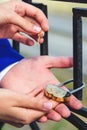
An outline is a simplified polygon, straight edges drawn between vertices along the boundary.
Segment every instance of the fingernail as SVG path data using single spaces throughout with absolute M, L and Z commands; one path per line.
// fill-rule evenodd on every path
M 42 29 L 38 26 L 33 26 L 33 28 L 32 29 L 36 32 L 40 32 L 41 30 Z
M 46 110 L 51 110 L 52 108 L 52 103 L 51 102 L 47 102 L 43 104 L 43 109 Z

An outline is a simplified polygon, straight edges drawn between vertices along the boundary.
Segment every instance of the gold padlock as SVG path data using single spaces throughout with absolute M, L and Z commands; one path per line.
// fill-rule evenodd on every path
M 49 98 L 54 100 L 58 102 L 68 102 L 70 98 L 71 94 L 71 93 L 65 90 L 64 89 L 57 86 L 53 84 L 50 84 L 46 86 L 45 91 L 45 95 Z

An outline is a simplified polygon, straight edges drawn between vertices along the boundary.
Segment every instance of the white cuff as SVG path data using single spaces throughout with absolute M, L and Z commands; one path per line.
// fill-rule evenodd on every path
M 7 72 L 15 65 L 20 62 L 15 62 L 17 63 L 14 63 L 10 65 L 0 72 L 0 80 L 4 77 Z

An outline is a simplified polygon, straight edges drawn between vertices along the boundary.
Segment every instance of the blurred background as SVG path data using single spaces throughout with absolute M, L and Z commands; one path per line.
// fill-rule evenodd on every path
M 72 30 L 72 8 L 75 7 L 87 8 L 87 4 L 81 4 L 65 2 L 45 0 L 32 0 L 33 2 L 46 4 L 48 7 L 48 12 L 49 30 L 48 35 L 49 51 L 49 55 L 56 56 L 73 56 L 73 47 Z M 68 130 L 66 129 L 74 130 L 78 130 L 68 122 L 66 120 L 62 119 L 61 122 L 57 122 L 49 121 L 47 123 L 41 124 L 43 123 L 38 123 L 38 124 L 41 129 L 42 130 Z M 87 82 L 87 60 L 86 56 L 87 46 L 87 18 L 83 18 L 83 55 L 83 80 L 86 84 Z M 41 55 L 40 54 L 40 49 L 39 45 L 35 42 L 34 46 L 30 47 L 26 46 L 21 44 L 20 49 L 20 53 L 26 57 L 35 56 Z M 55 75 L 61 82 L 66 80 L 70 78 L 72 78 L 73 74 L 72 69 L 52 69 L 52 71 Z M 87 88 L 85 88 L 83 92 L 83 98 L 82 102 L 84 106 L 87 106 L 87 97 L 86 99 L 87 93 Z M 3 128 L 3 130 L 19 130 L 16 128 L 6 124 Z M 21 128 L 19 129 L 23 130 L 30 130 L 30 129 L 28 125 Z M 7 0 L 0 0 L 0 2 L 9 1 Z M 81 117 L 84 121 L 86 121 L 85 119 Z M 69 86 L 72 87 L 72 86 L 73 85 Z

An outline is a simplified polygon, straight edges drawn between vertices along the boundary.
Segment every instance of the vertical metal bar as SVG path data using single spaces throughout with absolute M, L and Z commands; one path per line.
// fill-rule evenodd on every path
M 40 46 L 40 55 L 48 55 L 48 32 L 46 32 L 45 35 L 44 39 L 44 43 L 41 45 Z
M 40 55 L 48 55 L 48 32 L 46 32 L 44 38 L 44 43 L 40 45 Z M 45 5 L 41 3 L 33 3 L 33 5 L 37 7 L 43 11 L 43 12 L 46 16 L 47 18 L 48 16 L 48 14 L 47 5 Z
M 44 38 L 44 42 L 41 46 L 40 44 L 40 55 L 48 55 L 48 32 L 46 32 Z M 43 11 L 47 18 L 48 16 L 47 6 L 45 5 L 43 6 L 42 6 L 41 10 Z
M 16 51 L 20 52 L 20 45 L 18 41 L 13 40 L 13 47 Z
M 3 122 L 0 122 L 0 130 L 3 128 L 4 124 Z
M 77 15 L 79 14 L 77 13 L 75 8 L 73 8 L 73 55 L 74 59 L 73 57 L 74 61 L 73 60 L 74 64 L 73 72 L 74 82 L 74 89 L 75 89 L 81 86 L 82 84 L 82 20 L 80 16 L 81 15 Z M 75 96 L 79 99 L 81 100 L 82 98 L 82 90 L 78 91 L 80 92 L 75 93 Z

